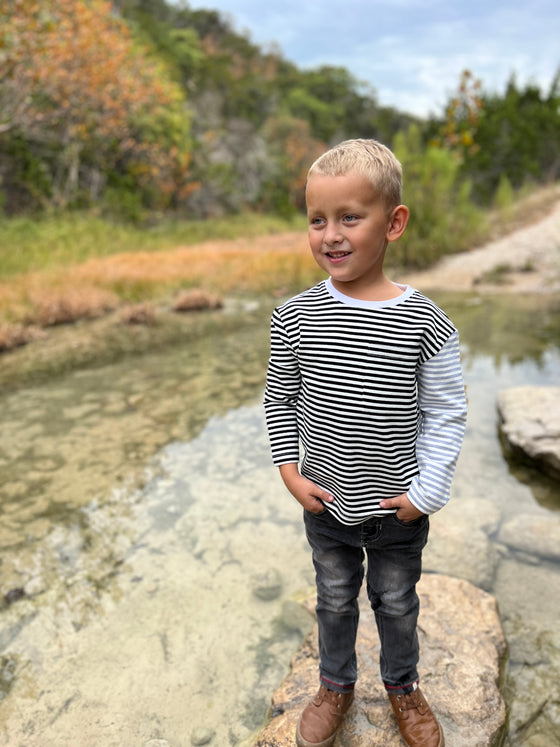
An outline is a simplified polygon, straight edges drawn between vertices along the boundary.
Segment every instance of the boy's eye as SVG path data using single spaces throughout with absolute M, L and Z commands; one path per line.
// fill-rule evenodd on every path
M 358 216 L 354 214 L 347 214 L 349 215 L 345 215 L 343 219 L 344 222 L 353 222 L 357 220 L 358 218 Z
M 320 217 L 314 217 L 310 219 L 310 225 L 320 225 L 324 222 L 322 218 Z

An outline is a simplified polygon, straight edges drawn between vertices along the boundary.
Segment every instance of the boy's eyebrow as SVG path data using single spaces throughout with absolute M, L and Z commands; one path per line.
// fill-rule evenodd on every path
M 344 203 L 340 206 L 336 206 L 336 212 L 339 213 L 358 213 L 364 210 L 364 206 L 362 203 L 353 205 Z M 322 207 L 312 206 L 308 206 L 307 211 L 308 213 L 312 212 L 319 213 L 324 212 Z

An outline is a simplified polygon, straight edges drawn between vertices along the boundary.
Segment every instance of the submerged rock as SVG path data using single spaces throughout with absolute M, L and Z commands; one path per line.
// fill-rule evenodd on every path
M 492 590 L 499 559 L 497 544 L 489 539 L 495 533 L 500 523 L 500 510 L 497 504 L 487 498 L 474 498 L 462 496 L 453 498 L 445 508 L 430 517 L 430 540 L 423 551 L 422 562 L 424 572 L 439 573 L 464 579 L 476 586 L 488 591 Z
M 309 611 L 304 606 L 293 599 L 287 599 L 282 603 L 281 621 L 288 629 L 301 631 L 302 634 L 307 635 L 313 626 L 314 620 L 313 614 Z
M 501 431 L 507 443 L 514 453 L 521 456 L 552 476 L 560 479 L 560 387 L 545 387 L 526 386 L 511 388 L 498 393 L 498 409 L 501 420 Z
M 423 691 L 444 727 L 447 747 L 488 747 L 499 744 L 506 720 L 505 705 L 499 690 L 500 669 L 506 646 L 503 632 L 494 598 L 466 581 L 441 575 L 425 574 L 418 586 L 421 603 L 421 612 L 418 626 L 421 651 L 419 672 Z M 356 699 L 337 737 L 336 747 L 396 747 L 402 744 L 396 722 L 379 676 L 379 641 L 373 614 L 363 590 L 360 602 L 362 610 L 357 643 L 359 677 L 356 689 Z M 318 653 L 316 626 L 293 659 L 290 674 L 273 696 L 270 721 L 255 740 L 255 747 L 293 747 L 296 724 L 301 711 L 318 686 Z
M 274 568 L 271 568 L 254 575 L 251 579 L 251 586 L 253 594 L 264 601 L 270 601 L 279 597 L 282 591 L 283 584 L 282 577 L 278 570 Z
M 511 548 L 541 558 L 545 558 L 560 562 L 560 520 L 554 515 L 550 516 L 549 514 L 537 515 L 533 513 L 521 513 L 506 521 L 501 528 L 498 537 L 499 541 Z
M 469 525 L 466 519 L 458 519 L 456 523 L 433 520 L 430 527 L 430 541 L 423 553 L 423 570 L 429 572 L 437 572 L 444 569 L 446 574 L 463 578 L 475 585 L 488 591 L 491 589 L 497 566 L 497 552 L 495 544 L 491 543 L 486 533 L 480 529 Z

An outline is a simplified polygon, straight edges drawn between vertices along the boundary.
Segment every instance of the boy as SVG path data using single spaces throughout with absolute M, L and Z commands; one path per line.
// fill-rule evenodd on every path
M 353 698 L 357 674 L 355 646 L 359 612 L 357 599 L 364 574 L 363 559 L 367 556 L 367 590 L 381 641 L 380 670 L 404 740 L 410 746 L 444 747 L 443 731 L 418 687 L 418 643 L 416 627 L 419 605 L 415 587 L 421 573 L 421 554 L 428 536 L 428 517 L 447 502 L 454 468 L 462 442 L 466 418 L 466 404 L 459 359 L 458 333 L 444 313 L 415 289 L 391 282 L 382 270 L 386 249 L 404 233 L 410 212 L 401 202 L 401 165 L 389 149 L 374 140 L 350 140 L 327 151 L 309 169 L 306 190 L 310 248 L 317 263 L 330 277 L 274 310 L 271 327 L 271 353 L 264 401 L 273 459 L 289 492 L 303 505 L 305 525 L 316 573 L 320 666 L 320 690 L 301 715 L 295 735 L 298 747 L 326 747 L 331 744 Z M 300 469 L 299 441 L 305 450 Z

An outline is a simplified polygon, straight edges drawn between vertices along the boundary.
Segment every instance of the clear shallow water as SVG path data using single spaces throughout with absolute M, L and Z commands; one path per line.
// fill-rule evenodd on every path
M 196 729 L 214 732 L 213 745 L 241 744 L 264 719 L 271 694 L 287 672 L 289 660 L 312 622 L 293 601 L 314 583 L 299 508 L 285 492 L 270 462 L 260 403 L 268 353 L 268 309 L 255 310 L 253 323 L 230 335 L 210 337 L 166 353 L 129 360 L 105 368 L 74 373 L 47 385 L 18 391 L 1 398 L 0 482 L 1 546 L 0 589 L 5 598 L 0 614 L 0 734 L 4 744 L 142 744 L 159 739 L 174 745 L 188 745 Z M 560 521 L 560 486 L 526 468 L 507 464 L 498 439 L 496 396 L 498 389 L 526 384 L 558 385 L 560 381 L 560 309 L 548 299 L 436 298 L 460 328 L 470 409 L 468 431 L 454 486 L 454 500 L 485 497 L 499 510 L 501 523 L 517 512 L 545 512 L 552 522 Z M 514 651 L 523 637 L 528 665 L 520 669 L 515 657 L 509 670 L 529 687 L 526 671 L 538 671 L 540 634 L 557 630 L 560 570 L 554 562 L 510 555 L 497 543 L 501 561 L 488 586 L 497 596 Z M 523 745 L 521 730 L 509 742 Z M 522 583 L 511 585 L 512 568 Z M 509 683 L 511 698 L 519 697 Z

